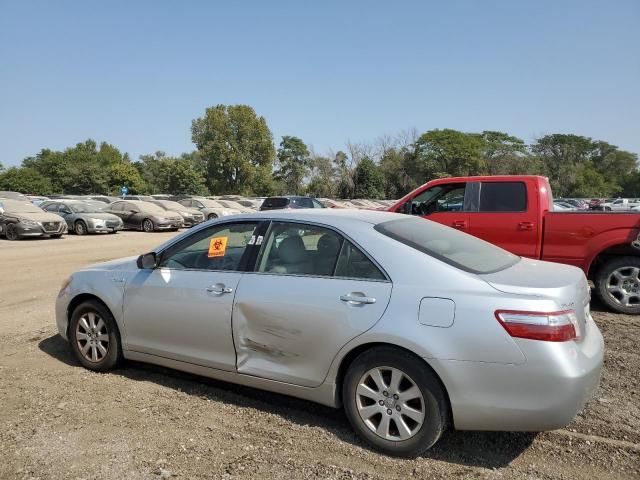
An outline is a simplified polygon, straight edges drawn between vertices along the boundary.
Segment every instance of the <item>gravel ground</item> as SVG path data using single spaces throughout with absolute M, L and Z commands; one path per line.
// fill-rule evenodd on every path
M 110 374 L 98 374 L 83 370 L 73 358 L 65 342 L 55 332 L 53 305 L 61 279 L 86 264 L 144 252 L 173 235 L 168 233 L 149 234 L 126 232 L 113 236 L 67 237 L 60 240 L 9 242 L 0 239 L 0 429 L 0 479 L 125 478 L 282 478 L 377 479 L 410 478 L 549 479 L 640 478 L 639 318 L 602 312 L 595 304 L 594 317 L 604 333 L 607 351 L 601 387 L 580 415 L 565 429 L 540 434 L 476 432 L 448 432 L 435 448 L 416 460 L 402 460 L 383 456 L 368 449 L 352 432 L 342 412 L 299 400 L 132 362 Z

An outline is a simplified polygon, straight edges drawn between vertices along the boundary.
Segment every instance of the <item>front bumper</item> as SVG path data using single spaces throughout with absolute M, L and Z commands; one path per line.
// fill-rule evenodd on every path
M 176 221 L 171 220 L 173 221 L 161 222 L 155 223 L 154 226 L 156 230 L 178 229 L 182 227 L 182 220 L 174 220 Z
M 49 226 L 52 222 L 45 222 L 45 224 L 38 222 L 34 225 L 26 225 L 23 223 L 18 223 L 14 224 L 20 237 L 43 237 L 53 235 L 60 235 L 66 232 L 66 223 L 62 222 L 53 222 L 60 224 L 55 227 Z
M 599 384 L 604 352 L 603 337 L 592 319 L 587 322 L 585 339 L 581 342 L 546 342 L 518 339 L 517 341 L 527 360 L 522 364 L 503 364 L 426 359 L 443 381 L 449 395 L 455 428 L 462 430 L 525 431 L 543 431 L 564 427 L 580 412 Z
M 89 224 L 87 227 L 89 233 L 110 233 L 122 230 L 123 228 L 123 224 L 113 224 L 108 223 L 104 224 L 99 224 L 97 225 L 93 224 Z
M 183 221 L 182 226 L 186 228 L 192 227 L 201 223 L 204 221 L 204 217 L 183 217 Z

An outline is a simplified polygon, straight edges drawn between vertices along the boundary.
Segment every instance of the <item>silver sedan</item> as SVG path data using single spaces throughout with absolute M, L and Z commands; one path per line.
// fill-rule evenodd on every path
M 57 327 L 83 366 L 100 372 L 114 368 L 123 358 L 152 363 L 209 377 L 291 395 L 334 407 L 343 406 L 355 431 L 370 444 L 385 453 L 412 457 L 434 445 L 445 429 L 538 431 L 563 427 L 577 414 L 598 384 L 603 358 L 603 339 L 589 312 L 589 286 L 578 268 L 520 258 L 476 238 L 426 220 L 385 212 L 323 209 L 246 214 L 206 222 L 143 255 L 87 267 L 64 281 L 56 303 Z

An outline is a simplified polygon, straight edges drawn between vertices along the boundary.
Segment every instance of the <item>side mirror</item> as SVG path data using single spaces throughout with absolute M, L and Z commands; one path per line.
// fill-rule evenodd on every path
M 139 256 L 137 260 L 137 265 L 139 269 L 153 269 L 157 267 L 157 256 L 155 252 L 150 252 Z

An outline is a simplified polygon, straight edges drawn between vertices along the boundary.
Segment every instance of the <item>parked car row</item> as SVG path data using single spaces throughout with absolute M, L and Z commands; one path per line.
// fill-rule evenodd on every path
M 357 199 L 349 200 L 318 199 L 302 196 L 248 197 L 233 195 L 216 196 L 176 195 L 128 195 L 121 197 L 101 195 L 55 195 L 47 196 L 26 195 L 16 192 L 0 191 L 0 201 L 4 201 L 0 215 L 0 235 L 12 240 L 35 236 L 59 238 L 63 234 L 68 232 L 80 235 L 99 233 L 113 234 L 125 228 L 147 232 L 193 227 L 205 221 L 242 213 L 249 213 L 262 210 L 324 208 L 383 210 L 394 202 L 389 201 Z

